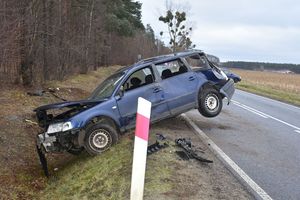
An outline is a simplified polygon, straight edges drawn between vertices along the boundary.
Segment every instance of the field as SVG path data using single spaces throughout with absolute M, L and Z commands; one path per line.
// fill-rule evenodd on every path
M 242 77 L 242 81 L 238 84 L 237 83 L 237 88 L 243 90 L 247 91 L 275 99 L 289 103 L 300 106 L 300 74 L 285 74 L 273 72 L 251 71 L 247 70 L 233 69 L 231 70 Z

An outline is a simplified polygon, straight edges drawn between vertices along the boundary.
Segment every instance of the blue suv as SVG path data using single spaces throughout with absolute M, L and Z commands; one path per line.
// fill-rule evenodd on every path
M 41 159 L 46 159 L 43 156 L 45 152 L 59 152 L 66 151 L 73 154 L 77 154 L 84 150 L 93 155 L 97 155 L 108 149 L 118 141 L 120 135 L 135 126 L 135 122 L 138 97 L 142 97 L 152 102 L 151 122 L 155 122 L 167 118 L 178 115 L 192 109 L 198 109 L 201 114 L 206 117 L 215 117 L 221 112 L 223 104 L 221 99 L 226 98 L 229 102 L 234 92 L 234 83 L 232 79 L 228 79 L 225 73 L 219 68 L 207 59 L 206 54 L 201 51 L 195 50 L 193 51 L 183 52 L 155 57 L 139 61 L 131 66 L 120 69 L 101 83 L 87 99 L 79 101 L 62 102 L 43 106 L 35 109 L 39 124 L 43 128 L 43 132 L 37 135 L 37 149 Z M 54 110 L 56 114 L 52 114 Z

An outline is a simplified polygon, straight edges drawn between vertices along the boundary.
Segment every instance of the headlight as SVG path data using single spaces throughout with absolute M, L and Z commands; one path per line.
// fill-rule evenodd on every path
M 66 131 L 72 129 L 73 127 L 71 122 L 66 122 L 64 123 L 60 123 L 50 124 L 48 128 L 47 133 L 49 134 L 53 133 Z
M 69 130 L 73 128 L 73 126 L 71 122 L 66 122 L 63 124 L 62 131 L 66 131 Z

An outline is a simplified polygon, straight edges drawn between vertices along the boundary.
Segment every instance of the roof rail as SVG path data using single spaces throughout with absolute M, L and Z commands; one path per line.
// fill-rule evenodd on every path
M 161 55 L 148 58 L 144 59 L 141 60 L 133 64 L 136 65 L 142 64 L 155 61 L 161 59 L 173 56 L 180 56 L 181 54 L 185 54 L 195 52 L 203 53 L 203 51 L 198 49 L 188 49 L 190 50 L 186 50 L 182 51 L 169 54 Z
M 145 63 L 151 62 L 159 59 L 166 58 L 172 56 L 174 56 L 174 54 L 168 54 L 164 55 L 161 55 L 157 56 L 144 59 L 141 60 L 135 63 L 135 65 Z

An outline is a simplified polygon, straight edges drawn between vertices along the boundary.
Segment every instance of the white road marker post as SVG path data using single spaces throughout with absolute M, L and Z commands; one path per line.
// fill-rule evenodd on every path
M 148 143 L 149 129 L 151 110 L 151 104 L 152 103 L 140 97 L 139 96 L 138 101 L 136 120 L 135 138 L 134 143 L 133 162 L 132 166 L 131 189 L 130 200 L 143 200 L 144 183 L 146 166 L 147 150 Z

